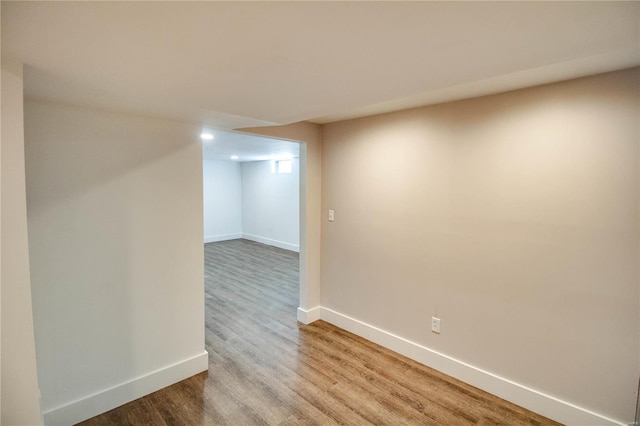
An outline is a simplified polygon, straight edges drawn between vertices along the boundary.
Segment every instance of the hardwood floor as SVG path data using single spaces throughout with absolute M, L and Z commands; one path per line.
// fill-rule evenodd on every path
M 205 244 L 206 349 L 209 353 L 209 371 L 195 376 L 82 423 L 82 425 L 200 425 L 219 424 L 238 425 L 359 424 L 398 425 L 407 424 L 446 425 L 553 425 L 557 423 L 470 386 L 322 321 L 307 326 L 296 322 L 296 310 L 298 303 L 298 254 L 245 240 Z

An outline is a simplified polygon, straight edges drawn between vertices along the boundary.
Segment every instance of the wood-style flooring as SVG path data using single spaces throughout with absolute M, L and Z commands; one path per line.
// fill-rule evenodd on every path
M 557 425 L 553 421 L 512 404 L 322 321 L 305 326 L 295 321 L 298 302 L 298 254 L 245 240 L 205 244 L 206 349 L 209 354 L 209 371 L 183 381 L 86 421 L 82 425 L 295 425 L 366 424 L 389 425 Z

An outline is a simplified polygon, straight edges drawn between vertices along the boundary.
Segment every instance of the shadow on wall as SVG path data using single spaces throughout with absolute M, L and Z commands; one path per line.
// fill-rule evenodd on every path
M 26 102 L 25 107 L 25 142 L 29 235 L 38 372 L 45 422 L 71 423 L 82 419 L 87 406 L 104 404 L 109 398 L 99 399 L 110 392 L 121 398 L 145 388 L 135 381 L 151 373 L 159 375 L 203 353 L 204 319 L 202 285 L 203 268 L 201 158 L 199 128 L 176 122 L 38 102 Z

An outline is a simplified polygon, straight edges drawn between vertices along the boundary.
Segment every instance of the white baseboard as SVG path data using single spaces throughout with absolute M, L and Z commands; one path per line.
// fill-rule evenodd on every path
M 273 246 L 292 251 L 299 252 L 299 245 L 296 245 L 280 241 L 258 236 L 251 234 L 242 233 L 242 238 L 264 244 Z
M 321 306 L 317 306 L 311 309 L 307 310 L 300 307 L 297 308 L 297 320 L 305 324 L 309 324 L 320 319 L 321 319 Z
M 569 425 L 613 425 L 626 426 L 627 423 L 614 420 L 520 384 L 423 346 L 358 320 L 325 307 L 317 307 L 307 311 L 298 308 L 298 320 L 307 324 L 320 319 L 394 351 L 485 391 L 554 420 Z
M 203 353 L 176 363 L 151 372 L 115 386 L 84 397 L 61 406 L 43 412 L 44 425 L 68 425 L 78 423 L 144 396 L 204 371 L 208 370 L 208 355 L 205 350 Z
M 204 243 L 208 243 L 215 242 L 231 240 L 243 238 L 243 234 L 241 233 L 235 233 L 231 234 L 226 234 L 210 236 L 205 236 L 204 239 Z

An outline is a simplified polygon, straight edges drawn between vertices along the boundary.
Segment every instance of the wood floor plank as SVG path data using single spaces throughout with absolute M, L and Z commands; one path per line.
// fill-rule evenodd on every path
M 296 323 L 298 301 L 298 254 L 245 240 L 205 244 L 205 345 L 209 355 L 209 371 L 193 377 L 81 423 L 94 426 L 147 424 L 152 425 L 354 425 L 388 424 L 393 425 L 558 425 L 552 421 L 494 396 L 322 321 L 307 325 Z

